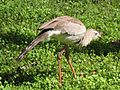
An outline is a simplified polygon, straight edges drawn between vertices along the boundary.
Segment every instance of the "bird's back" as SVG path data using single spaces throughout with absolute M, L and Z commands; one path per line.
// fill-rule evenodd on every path
M 42 25 L 40 26 L 42 27 L 38 28 L 44 31 L 49 29 L 53 29 L 52 33 L 52 35 L 54 31 L 56 34 L 56 31 L 60 31 L 61 34 L 68 34 L 68 37 L 67 38 L 72 40 L 76 40 L 81 38 L 84 34 L 86 32 L 86 28 L 84 24 L 79 20 L 69 16 L 60 16 L 62 17 L 58 17 L 50 21 L 45 23 Z

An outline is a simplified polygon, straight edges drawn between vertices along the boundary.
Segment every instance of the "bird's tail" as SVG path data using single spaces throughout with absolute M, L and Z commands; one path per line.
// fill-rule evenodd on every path
M 34 39 L 25 49 L 23 49 L 22 53 L 15 59 L 18 61 L 24 57 L 27 53 L 29 51 L 34 47 L 40 42 L 41 42 L 47 38 L 48 37 L 48 33 L 46 32 L 42 33 L 41 33 L 36 37 L 38 38 Z

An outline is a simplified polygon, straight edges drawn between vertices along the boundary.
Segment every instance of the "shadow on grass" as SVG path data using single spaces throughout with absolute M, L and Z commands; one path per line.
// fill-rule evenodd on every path
M 77 51 L 77 52 L 88 53 L 88 54 L 94 53 L 99 56 L 103 55 L 106 56 L 109 52 L 118 53 L 120 49 L 120 47 L 113 45 L 112 42 L 106 43 L 100 40 L 100 41 L 95 41 L 91 43 L 90 45 L 87 46 L 87 47 L 82 47 L 81 49 L 78 49 L 79 47 L 78 48 L 74 48 L 75 53 Z M 78 50 L 77 49 L 78 49 Z
M 103 55 L 106 56 L 109 52 L 118 53 L 120 49 L 120 47 L 117 47 L 117 46 L 112 45 L 112 42 L 106 43 L 105 42 L 97 41 L 91 44 L 90 45 L 88 48 L 89 51 L 90 51 L 90 49 L 93 50 L 95 54 L 97 54 L 97 55 Z M 90 52 L 89 53 L 90 53 Z
M 23 70 L 21 67 L 18 67 L 16 70 L 11 73 L 0 73 L 0 77 L 2 78 L 1 81 L 3 85 L 6 85 L 6 81 L 5 83 L 6 80 L 8 84 L 12 83 L 17 86 L 24 84 L 22 83 L 26 84 L 26 82 L 28 82 L 32 83 L 36 82 L 35 78 L 34 77 L 38 75 L 39 75 L 40 79 L 42 77 L 50 76 L 49 75 L 55 76 L 56 74 L 53 75 L 54 69 L 52 69 L 52 71 L 48 69 L 42 70 L 34 69 L 37 70 L 31 73 L 28 73 L 27 75 L 27 73 L 24 68 Z
M 1 84 L 5 84 L 5 81 L 7 81 L 7 83 L 14 83 L 14 85 L 17 85 L 15 86 L 23 84 L 23 82 L 27 82 L 28 81 L 32 83 L 35 82 L 34 78 L 32 78 L 36 75 L 32 74 L 28 75 L 23 73 L 22 69 L 20 69 L 19 67 L 16 69 L 17 70 L 11 73 L 1 73 L 1 75 L 0 75 L 2 78 L 1 82 L 3 83 Z M 17 75 L 18 75 L 18 76 L 17 77 Z
M 4 43 L 10 44 L 8 43 L 18 44 L 16 45 L 25 44 L 26 41 L 29 42 L 33 39 L 32 36 L 27 36 L 29 35 L 22 34 L 15 32 L 8 32 L 6 33 L 0 33 L 0 38 L 6 42 Z

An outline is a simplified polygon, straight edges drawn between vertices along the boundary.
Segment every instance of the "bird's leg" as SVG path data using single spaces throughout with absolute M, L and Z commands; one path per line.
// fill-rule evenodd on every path
M 65 45 L 58 54 L 58 66 L 59 80 L 59 85 L 62 86 L 62 77 L 61 64 L 62 55 L 65 51 L 65 56 L 68 62 L 68 64 L 69 64 L 73 74 L 76 79 L 76 73 L 73 66 L 72 65 L 71 61 L 69 57 L 69 52 L 68 47 L 69 46 Z
M 59 81 L 59 85 L 61 88 L 62 84 L 62 76 L 61 65 L 61 61 L 62 55 L 65 51 L 66 46 L 65 48 L 64 46 L 58 54 L 58 69 Z
M 75 78 L 76 78 L 76 73 L 73 66 L 72 65 L 71 61 L 69 57 L 69 53 L 68 46 L 66 46 L 65 51 L 65 56 L 69 65 L 70 65 L 70 67 Z

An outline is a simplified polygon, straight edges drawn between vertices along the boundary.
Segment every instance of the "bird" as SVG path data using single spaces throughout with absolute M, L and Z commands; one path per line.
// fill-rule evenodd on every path
M 61 42 L 64 41 L 64 46 L 60 51 L 57 56 L 58 60 L 58 70 L 59 82 L 59 86 L 62 86 L 62 77 L 61 62 L 63 53 L 65 53 L 65 56 L 67 60 L 68 64 L 69 64 L 72 71 L 74 77 L 76 78 L 76 73 L 74 68 L 71 62 L 69 55 L 69 42 L 68 44 L 67 40 L 70 42 L 83 46 L 87 46 L 91 41 L 96 39 L 100 37 L 101 37 L 101 33 L 97 31 L 96 30 L 91 28 L 86 30 L 86 27 L 85 26 L 80 20 L 70 16 L 61 16 L 57 17 L 51 20 L 44 23 L 41 26 L 40 25 L 38 29 L 41 31 L 35 39 L 25 48 L 23 50 L 20 54 L 16 59 L 18 61 L 24 57 L 27 53 L 29 51 L 39 43 L 46 40 L 50 40 L 52 36 L 56 39 L 59 40 L 59 35 L 63 37 L 61 41 Z

